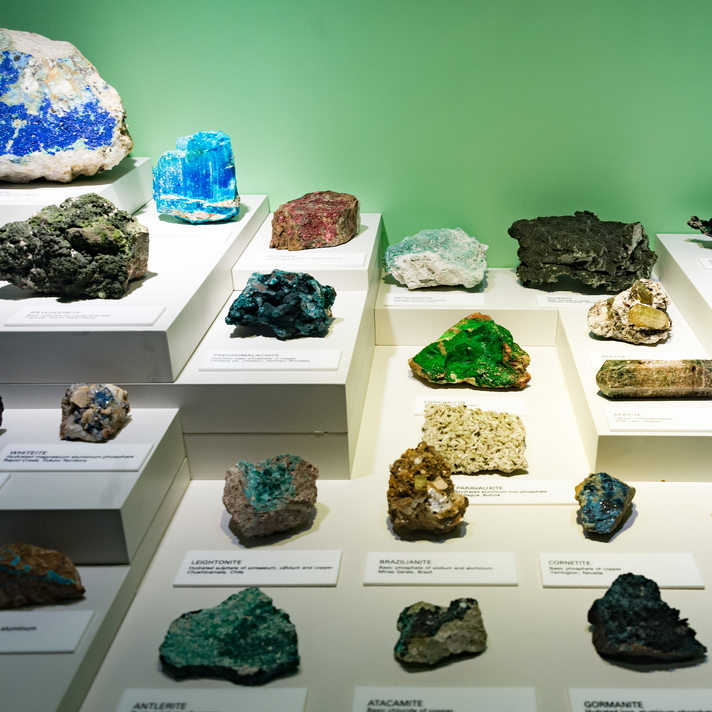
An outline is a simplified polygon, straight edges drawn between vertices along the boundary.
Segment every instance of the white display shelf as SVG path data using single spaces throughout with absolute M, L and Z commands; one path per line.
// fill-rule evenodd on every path
M 133 213 L 150 200 L 152 192 L 152 178 L 150 158 L 141 158 L 127 157 L 111 170 L 88 177 L 80 177 L 67 184 L 53 182 L 41 179 L 22 184 L 0 182 L 0 226 L 10 222 L 26 220 L 47 205 L 58 204 L 68 198 L 74 198 L 87 193 L 94 192 L 109 200 L 122 210 Z
M 268 273 L 275 269 L 308 273 L 321 283 L 335 288 L 337 293 L 344 290 L 367 291 L 370 287 L 374 274 L 379 272 L 378 258 L 382 229 L 381 215 L 366 213 L 360 216 L 361 223 L 358 234 L 347 243 L 333 247 L 294 251 L 273 249 L 269 247 L 272 231 L 272 213 L 264 223 L 232 270 L 234 290 L 242 290 L 253 272 Z
M 707 481 L 712 479 L 709 464 L 712 453 L 712 404 L 705 400 L 679 399 L 610 399 L 601 394 L 594 379 L 604 359 L 657 359 L 708 358 L 707 353 L 674 303 L 668 310 L 674 325 L 668 342 L 652 346 L 636 345 L 595 337 L 589 331 L 585 312 L 560 312 L 558 350 L 591 471 L 604 471 L 623 480 Z M 657 419 L 662 411 L 671 418 L 669 430 L 655 424 L 646 429 L 638 424 L 627 429 L 612 424 L 613 413 L 637 413 L 636 419 Z M 678 424 L 697 420 L 685 430 Z M 703 425 L 708 414 L 710 419 L 709 427 Z
M 49 469 L 24 471 L 10 464 L 0 463 L 0 474 L 9 476 L 0 489 L 0 539 L 5 542 L 24 541 L 66 553 L 75 564 L 121 564 L 130 563 L 185 459 L 185 455 L 178 411 L 166 409 L 132 409 L 130 421 L 109 443 L 90 444 L 92 455 L 117 454 L 123 446 L 151 447 L 139 469 L 123 471 L 113 470 Z M 7 446 L 44 446 L 58 444 L 64 457 L 88 450 L 86 443 L 60 441 L 58 435 L 60 410 L 5 410 L 0 437 L 0 452 Z M 42 466 L 31 464 L 34 469 Z
M 477 312 L 488 315 L 511 332 L 515 341 L 521 345 L 540 346 L 556 345 L 557 309 L 587 309 L 591 300 L 600 299 L 603 295 L 594 295 L 583 287 L 581 292 L 527 288 L 519 282 L 514 269 L 495 268 L 487 270 L 484 281 L 472 290 L 461 287 L 437 287 L 412 290 L 398 283 L 390 276 L 385 276 L 381 282 L 376 304 L 376 344 L 381 345 L 397 345 L 429 343 L 467 315 Z
M 0 684 L 3 690 L 3 710 L 31 710 L 35 712 L 73 712 L 78 709 L 119 627 L 163 535 L 189 483 L 190 475 L 188 464 L 184 461 L 158 508 L 140 544 L 130 565 L 98 566 L 83 566 L 77 567 L 87 592 L 83 599 L 54 606 L 35 606 L 32 610 L 76 610 L 93 611 L 94 615 L 75 653 L 0 654 Z
M 232 289 L 230 269 L 268 214 L 267 196 L 243 196 L 238 219 L 222 224 L 193 226 L 156 213 L 153 201 L 135 216 L 150 230 L 150 251 L 147 275 L 130 283 L 128 293 L 120 300 L 86 300 L 63 304 L 55 297 L 38 296 L 5 282 L 0 282 L 0 361 L 3 365 L 1 380 L 10 384 L 92 382 L 172 382 L 184 366 Z M 7 322 L 17 318 L 25 309 L 64 310 L 77 310 L 87 323 L 67 325 L 8 326 Z M 156 322 L 144 325 L 131 309 L 151 311 Z M 98 310 L 118 310 L 103 317 L 88 317 L 87 312 Z

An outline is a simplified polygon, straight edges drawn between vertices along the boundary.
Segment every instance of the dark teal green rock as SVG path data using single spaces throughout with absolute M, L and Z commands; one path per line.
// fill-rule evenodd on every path
M 634 488 L 604 472 L 590 475 L 575 488 L 576 497 L 581 507 L 581 515 L 583 528 L 589 532 L 604 534 L 614 531 L 620 523 L 628 510 L 636 491 Z
M 249 685 L 261 684 L 276 676 L 295 671 L 299 665 L 296 630 L 287 613 L 272 604 L 272 599 L 254 586 L 231 596 L 218 606 L 186 613 L 172 622 L 159 651 L 164 670 L 177 679 L 200 677 L 223 678 L 235 683 Z

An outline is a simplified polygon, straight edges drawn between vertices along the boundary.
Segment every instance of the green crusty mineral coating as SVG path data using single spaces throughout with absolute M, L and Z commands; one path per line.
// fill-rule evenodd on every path
M 74 198 L 68 198 L 59 207 L 51 204 L 26 221 L 10 223 L 0 228 L 0 277 L 20 287 L 34 289 L 42 293 L 73 299 L 96 298 L 118 299 L 124 295 L 130 280 L 141 276 L 146 272 L 148 256 L 148 230 L 126 212 L 118 209 L 109 201 L 93 193 Z
M 450 328 L 437 340 L 426 347 L 409 360 L 410 367 L 416 375 L 434 383 L 451 383 L 466 382 L 476 386 L 490 388 L 521 388 L 529 381 L 530 375 L 526 369 L 530 361 L 529 355 L 513 340 L 510 332 L 497 324 L 489 316 L 475 313 L 466 317 Z

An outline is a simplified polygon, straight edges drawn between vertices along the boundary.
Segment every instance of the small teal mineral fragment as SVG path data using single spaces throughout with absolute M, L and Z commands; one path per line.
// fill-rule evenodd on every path
M 636 490 L 632 487 L 604 472 L 589 475 L 583 482 L 576 486 L 576 497 L 581 507 L 581 513 L 582 523 L 585 531 L 600 534 L 606 534 L 614 531 L 621 521 L 628 510 Z
M 177 139 L 176 150 L 162 154 L 153 170 L 153 195 L 158 213 L 171 215 L 191 223 L 202 223 L 228 220 L 238 214 L 240 201 L 236 185 L 234 158 L 229 136 L 223 132 L 201 132 Z

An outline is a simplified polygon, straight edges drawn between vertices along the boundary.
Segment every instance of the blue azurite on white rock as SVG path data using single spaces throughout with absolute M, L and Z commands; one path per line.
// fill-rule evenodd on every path
M 176 150 L 162 154 L 153 170 L 153 195 L 158 213 L 171 215 L 191 223 L 202 223 L 228 220 L 238 214 L 240 202 L 236 185 L 234 157 L 229 136 L 223 132 L 201 132 L 177 139 Z
M 125 113 L 118 93 L 100 77 L 94 66 L 70 42 L 54 41 L 33 33 L 0 29 L 0 180 L 23 183 L 39 178 L 66 183 L 81 175 L 89 176 L 114 167 L 128 154 L 133 145 L 125 119 Z

